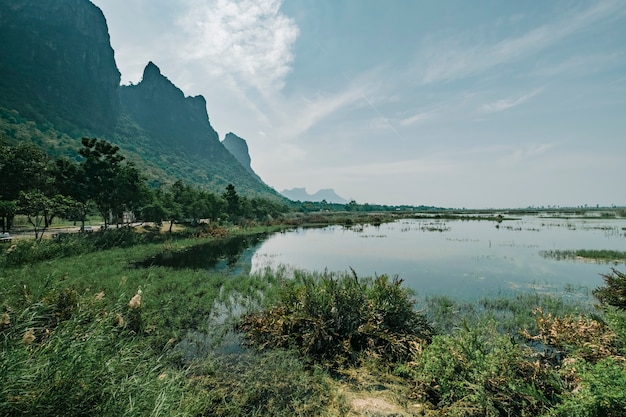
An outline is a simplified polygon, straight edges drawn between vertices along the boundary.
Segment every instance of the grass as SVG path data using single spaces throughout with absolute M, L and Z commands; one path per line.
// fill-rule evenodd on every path
M 580 249 L 578 250 L 557 250 L 541 251 L 540 254 L 545 257 L 559 260 L 572 259 L 576 259 L 600 262 L 609 263 L 626 263 L 626 251 L 608 250 L 590 250 Z
M 113 416 L 125 415 L 230 416 L 258 415 L 277 416 L 357 416 L 394 414 L 398 415 L 465 416 L 541 415 L 546 416 L 619 416 L 626 408 L 626 313 L 620 303 L 624 275 L 616 270 L 605 276 L 605 286 L 595 291 L 602 303 L 596 307 L 584 302 L 574 302 L 567 290 L 560 296 L 528 293 L 507 297 L 486 298 L 470 305 L 444 296 L 417 301 L 400 279 L 383 275 L 375 277 L 297 272 L 289 278 L 280 271 L 265 271 L 254 276 L 212 272 L 200 268 L 134 267 L 136 263 L 161 253 L 182 253 L 216 238 L 210 232 L 169 237 L 107 237 L 100 250 L 80 248 L 81 239 L 75 252 L 58 250 L 66 243 L 52 240 L 21 250 L 20 262 L 3 248 L 0 272 L 0 415 L 76 415 Z M 236 329 L 246 331 L 248 344 L 242 344 Z M 241 229 L 233 233 L 257 233 L 258 229 Z

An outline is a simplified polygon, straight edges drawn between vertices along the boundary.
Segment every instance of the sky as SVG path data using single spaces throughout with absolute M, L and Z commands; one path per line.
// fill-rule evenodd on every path
M 626 163 L 626 4 L 623 0 L 481 1 L 371 0 L 91 0 L 104 11 L 123 84 L 140 82 L 144 66 L 151 61 L 188 96 L 204 95 L 211 124 L 222 138 L 230 131 L 247 140 L 253 168 L 267 184 L 278 190 L 305 187 L 309 193 L 331 187 L 341 196 L 361 203 L 426 205 L 461 208 L 508 208 L 513 207 L 626 205 L 624 178 Z

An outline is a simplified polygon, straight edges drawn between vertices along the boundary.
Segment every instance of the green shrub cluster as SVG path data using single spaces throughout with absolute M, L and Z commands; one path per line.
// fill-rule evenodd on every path
M 414 396 L 449 416 L 508 416 L 537 415 L 557 402 L 561 389 L 560 380 L 557 373 L 532 358 L 533 350 L 515 342 L 510 336 L 499 333 L 494 322 L 489 322 L 459 330 L 453 334 L 435 336 L 432 342 L 411 368 L 411 379 L 417 383 Z
M 603 303 L 617 307 L 626 311 L 626 274 L 612 268 L 612 273 L 606 274 L 602 274 L 606 285 L 598 288 L 594 290 L 593 294 Z
M 362 355 L 374 356 L 390 362 L 409 359 L 431 341 L 433 331 L 424 314 L 415 310 L 411 291 L 401 285 L 402 279 L 381 275 L 372 280 L 368 279 L 360 280 L 353 271 L 352 275 L 347 274 L 337 277 L 328 273 L 318 276 L 307 274 L 298 274 L 294 280 L 285 281 L 273 306 L 263 311 L 245 315 L 238 328 L 245 332 L 249 345 L 263 349 L 272 348 L 292 348 L 297 350 L 308 360 L 325 363 L 333 367 L 357 363 Z

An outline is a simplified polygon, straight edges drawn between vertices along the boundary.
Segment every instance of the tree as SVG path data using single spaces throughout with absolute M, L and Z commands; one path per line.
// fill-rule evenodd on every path
M 10 230 L 16 213 L 16 205 L 21 193 L 36 190 L 41 192 L 50 185 L 49 170 L 49 159 L 42 149 L 33 144 L 21 142 L 13 146 L 5 144 L 0 145 L 0 214 L 3 231 Z
M 82 138 L 83 148 L 78 151 L 85 159 L 81 164 L 85 177 L 85 187 L 88 196 L 95 204 L 104 221 L 105 228 L 109 226 L 111 216 L 119 218 L 125 209 L 131 210 L 139 207 L 146 197 L 145 182 L 139 171 L 132 163 L 122 164 L 125 159 L 122 155 L 118 154 L 119 147 L 111 144 L 104 140 L 99 140 L 95 138 Z
M 228 184 L 224 193 L 223 193 L 222 197 L 226 202 L 226 211 L 228 215 L 232 217 L 238 217 L 241 213 L 241 204 L 239 195 L 237 193 L 233 184 Z
M 77 220 L 81 222 L 81 231 L 84 231 L 85 220 L 89 211 L 89 197 L 85 175 L 83 166 L 66 158 L 60 158 L 55 161 L 52 172 L 54 179 L 54 188 L 59 194 L 70 197 L 74 200 L 74 204 L 68 211 L 69 218 L 72 220 Z
M 17 212 L 26 216 L 29 223 L 34 227 L 35 239 L 41 239 L 48 228 L 51 224 L 54 217 L 63 215 L 74 206 L 75 202 L 69 197 L 58 195 L 50 197 L 39 191 L 31 191 L 27 192 L 21 191 L 17 205 Z

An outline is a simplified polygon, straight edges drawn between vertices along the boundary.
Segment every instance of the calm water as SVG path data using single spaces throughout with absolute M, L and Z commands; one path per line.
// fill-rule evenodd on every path
M 420 295 L 446 294 L 454 297 L 471 298 L 523 290 L 561 292 L 565 289 L 584 287 L 591 289 L 603 284 L 601 273 L 608 273 L 613 265 L 592 263 L 570 260 L 556 260 L 543 257 L 539 252 L 547 250 L 603 249 L 626 251 L 626 219 L 558 219 L 535 217 L 525 217 L 520 220 L 504 221 L 496 228 L 496 223 L 487 221 L 465 221 L 403 220 L 379 226 L 365 226 L 348 229 L 341 226 L 332 226 L 319 229 L 299 229 L 273 235 L 252 249 L 251 272 L 281 266 L 316 271 L 345 271 L 352 267 L 359 276 L 372 276 L 376 274 L 398 275 Z

